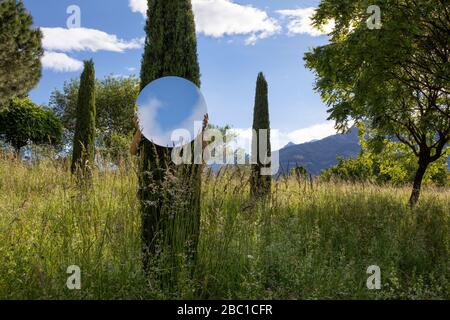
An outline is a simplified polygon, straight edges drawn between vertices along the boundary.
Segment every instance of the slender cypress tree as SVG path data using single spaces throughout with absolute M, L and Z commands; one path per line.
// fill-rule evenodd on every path
M 84 61 L 84 69 L 81 75 L 78 95 L 76 127 L 74 136 L 72 164 L 71 167 L 72 173 L 76 173 L 79 169 L 81 174 L 89 174 L 89 169 L 92 165 L 94 161 L 94 150 L 95 128 L 96 109 L 95 102 L 95 75 L 94 64 L 92 60 Z
M 255 159 L 257 163 L 252 165 L 252 170 L 250 184 L 252 197 L 258 197 L 267 195 L 270 191 L 271 185 L 271 175 L 261 175 L 261 168 L 270 167 L 262 157 L 271 157 L 270 130 L 269 112 L 268 101 L 268 85 L 264 76 L 263 73 L 259 73 L 257 80 L 254 110 L 253 129 L 257 134 L 253 136 L 252 145 L 252 150 L 257 152 L 257 155 L 252 155 L 253 159 Z M 264 137 L 259 134 L 261 129 L 267 130 L 267 138 L 265 142 L 267 147 L 266 151 L 260 148 L 264 142 L 259 139 Z
M 189 250 L 195 253 L 198 240 L 200 217 L 200 203 L 201 167 L 197 165 L 183 165 L 176 168 L 170 159 L 171 149 L 158 146 L 143 137 L 140 145 L 141 165 L 139 192 L 142 220 L 143 260 L 144 268 L 147 269 L 149 257 L 155 253 L 157 242 L 163 241 L 172 247 L 180 245 L 185 248 L 189 243 Z M 179 76 L 191 81 L 200 87 L 200 74 L 197 55 L 197 43 L 195 29 L 194 17 L 190 0 L 148 0 L 147 22 L 145 27 L 146 35 L 146 40 L 141 69 L 141 89 L 154 80 L 166 76 Z M 176 172 L 184 191 L 185 214 L 180 210 L 167 209 L 167 203 L 171 201 L 169 194 L 173 193 L 163 184 L 167 179 L 167 173 Z M 183 230 L 173 230 L 173 226 L 168 223 L 167 215 L 172 215 L 172 221 L 181 221 Z M 175 213 L 179 217 L 173 218 Z

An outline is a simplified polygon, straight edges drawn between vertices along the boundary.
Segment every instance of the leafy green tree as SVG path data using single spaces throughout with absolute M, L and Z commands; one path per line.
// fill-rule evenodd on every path
M 416 157 L 417 165 L 409 205 L 414 206 L 419 198 L 423 179 L 430 165 L 445 156 L 445 148 L 450 139 L 450 110 L 449 106 L 450 70 L 450 52 L 448 48 L 448 36 L 450 32 L 450 7 L 447 0 L 389 0 L 379 1 L 359 0 L 343 3 L 339 0 L 322 0 L 314 18 L 315 24 L 319 26 L 331 19 L 335 19 L 336 27 L 332 34 L 329 44 L 316 48 L 305 56 L 307 66 L 317 73 L 316 87 L 329 107 L 330 118 L 335 120 L 339 128 L 343 129 L 347 127 L 350 119 L 364 122 L 382 137 L 396 136 L 397 140 L 409 147 Z M 380 6 L 382 14 L 382 29 L 370 30 L 366 23 L 368 6 L 376 4 Z
M 161 237 L 167 241 L 172 249 L 178 245 L 173 242 L 172 234 L 178 233 L 182 248 L 187 246 L 188 251 L 195 253 L 199 237 L 200 213 L 201 165 L 182 165 L 175 169 L 170 159 L 170 149 L 157 146 L 143 137 L 140 147 L 141 165 L 139 197 L 141 205 L 142 222 L 143 256 L 144 268 L 147 268 L 149 256 L 155 253 L 155 245 Z M 141 89 L 156 79 L 166 76 L 176 76 L 183 77 L 200 87 L 200 73 L 197 54 L 197 43 L 195 29 L 194 17 L 190 0 L 148 0 L 145 47 L 141 67 Z M 183 191 L 183 196 L 187 214 L 180 213 L 177 221 L 182 220 L 182 231 L 176 232 L 170 227 L 166 227 L 170 221 L 167 219 L 170 212 L 163 209 L 171 200 L 165 201 L 161 200 L 170 197 L 170 190 L 164 187 L 164 182 L 167 178 L 168 171 L 177 171 Z M 185 216 L 184 221 L 180 216 Z
M 5 106 L 12 97 L 24 97 L 36 85 L 40 78 L 41 74 L 41 64 L 40 59 L 44 53 L 41 44 L 42 34 L 40 30 L 32 28 L 33 23 L 31 15 L 27 12 L 22 1 L 14 0 L 2 0 L 0 3 L 0 107 Z
M 325 180 L 336 179 L 353 182 L 388 183 L 396 185 L 401 185 L 413 182 L 418 165 L 415 156 L 409 148 L 404 144 L 388 138 L 382 138 L 375 133 L 371 132 L 362 126 L 359 126 L 359 132 L 361 149 L 361 153 L 357 158 L 343 159 L 338 159 L 338 165 L 322 171 L 321 175 Z M 439 185 L 447 185 L 450 181 L 448 180 L 449 174 L 447 167 L 446 157 L 443 157 L 437 161 L 430 164 L 423 179 L 423 183 L 433 183 Z
M 62 91 L 55 89 L 51 94 L 49 103 L 50 107 L 54 110 L 55 114 L 60 118 L 63 124 L 65 132 L 65 139 L 67 143 L 72 143 L 76 125 L 77 113 L 78 94 L 79 88 L 79 79 L 72 79 L 69 81 L 65 82 Z
M 0 110 L 0 138 L 11 145 L 15 150 L 17 155 L 19 155 L 21 148 L 26 146 L 30 142 L 34 144 L 41 145 L 47 144 L 52 145 L 58 145 L 61 141 L 62 131 L 62 127 L 61 123 L 52 110 L 36 105 L 28 98 L 21 99 L 17 98 L 13 98 L 6 108 Z
M 139 91 L 139 81 L 135 76 L 119 78 L 108 75 L 105 79 L 95 81 L 96 103 L 96 140 L 95 144 L 98 149 L 110 156 L 112 160 L 117 161 L 128 153 L 130 139 L 134 130 L 133 119 L 136 101 Z M 73 79 L 64 84 L 63 90 L 53 90 L 50 100 L 50 105 L 63 122 L 65 130 L 65 139 L 67 143 L 72 142 L 76 124 L 77 106 L 79 84 L 79 80 Z
M 338 158 L 338 164 L 330 168 L 326 169 L 321 172 L 321 178 L 327 181 L 333 180 L 337 179 L 338 180 L 346 181 L 354 183 L 355 182 L 364 182 L 373 181 L 374 176 L 373 171 L 372 162 L 368 158 L 359 156 L 361 157 L 355 158 Z
M 261 174 L 261 169 L 269 167 L 267 163 L 267 157 L 271 157 L 270 130 L 269 110 L 268 101 L 268 85 L 263 73 L 259 73 L 257 78 L 253 121 L 253 125 L 254 134 L 252 142 L 252 150 L 258 154 L 252 156 L 257 163 L 252 165 L 252 171 L 250 181 L 250 189 L 252 197 L 257 197 L 264 196 L 270 193 L 271 185 L 271 176 Z M 265 141 L 261 141 L 262 135 L 260 134 L 260 130 L 267 130 L 267 133 Z M 261 150 L 261 146 L 266 146 L 266 150 Z
M 80 82 L 80 86 L 78 94 L 77 115 L 76 123 L 73 146 L 73 152 L 71 169 L 72 173 L 76 173 L 77 170 L 81 170 L 84 173 L 88 173 L 89 169 L 94 164 L 94 150 L 95 128 L 96 109 L 95 100 L 95 72 L 93 60 L 84 61 L 84 69 L 81 75 Z

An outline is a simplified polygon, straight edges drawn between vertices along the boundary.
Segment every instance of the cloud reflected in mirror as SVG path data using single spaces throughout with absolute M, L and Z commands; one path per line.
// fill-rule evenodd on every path
M 202 122 L 207 112 L 207 108 L 205 100 L 201 92 L 195 84 L 185 79 L 178 77 L 163 77 L 152 82 L 142 90 L 137 99 L 139 124 L 141 131 L 145 138 L 160 146 L 167 147 L 181 146 L 191 142 L 199 135 L 202 129 Z

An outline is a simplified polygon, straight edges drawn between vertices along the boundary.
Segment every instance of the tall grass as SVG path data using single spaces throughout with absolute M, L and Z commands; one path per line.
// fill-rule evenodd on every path
M 205 174 L 203 181 L 201 234 L 196 265 L 192 276 L 190 266 L 184 264 L 181 256 L 175 286 L 165 286 L 163 275 L 169 272 L 163 253 L 153 262 L 150 273 L 146 275 L 141 270 L 140 224 L 139 205 L 136 197 L 137 179 L 132 165 L 123 166 L 115 171 L 94 171 L 92 189 L 80 190 L 64 164 L 54 161 L 44 161 L 32 166 L 9 160 L 0 160 L 0 298 L 5 299 L 303 299 L 394 299 L 449 299 L 450 190 L 427 187 L 417 207 L 412 211 L 406 206 L 410 188 L 353 184 L 308 182 L 293 178 L 282 179 L 274 183 L 270 199 L 263 203 L 254 203 L 248 200 L 248 176 L 244 171 L 230 170 L 219 175 Z M 368 290 L 366 268 L 371 265 L 381 266 L 382 290 Z M 66 268 L 71 265 L 80 265 L 82 290 L 68 290 Z

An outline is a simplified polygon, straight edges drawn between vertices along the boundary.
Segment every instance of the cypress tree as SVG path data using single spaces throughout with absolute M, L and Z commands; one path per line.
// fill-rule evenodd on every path
M 268 85 L 264 76 L 263 73 L 259 73 L 257 80 L 254 110 L 253 129 L 257 134 L 253 136 L 252 147 L 253 152 L 257 151 L 257 155 L 252 154 L 252 158 L 256 160 L 256 164 L 252 164 L 252 169 L 250 183 L 252 197 L 258 197 L 267 195 L 270 191 L 271 185 L 271 175 L 261 175 L 261 169 L 265 167 L 269 167 L 261 157 L 271 156 L 270 131 L 269 111 L 268 102 Z M 265 142 L 260 140 L 260 129 L 267 129 L 267 140 L 265 141 L 267 148 L 267 153 L 261 152 L 261 145 Z
M 41 74 L 41 59 L 43 51 L 41 43 L 42 35 L 41 30 L 32 28 L 33 23 L 31 15 L 27 12 L 21 0 L 2 0 L 0 3 L 0 109 L 6 106 L 12 97 L 24 97 L 36 85 L 40 78 Z
M 84 69 L 81 75 L 78 95 L 77 108 L 77 115 L 73 146 L 73 152 L 71 169 L 74 174 L 79 170 L 83 174 L 89 174 L 89 169 L 92 165 L 94 161 L 95 117 L 96 119 L 95 93 L 95 75 L 94 64 L 92 60 L 84 61 Z
M 171 149 L 158 146 L 143 137 L 140 145 L 141 165 L 139 177 L 139 195 L 141 206 L 142 224 L 143 258 L 144 269 L 147 269 L 149 257 L 155 253 L 157 242 L 164 241 L 172 249 L 177 246 L 186 249 L 195 254 L 198 239 L 200 220 L 200 201 L 201 169 L 200 165 L 182 165 L 176 168 L 170 159 Z M 146 31 L 146 40 L 141 69 L 141 89 L 154 80 L 166 76 L 177 76 L 187 79 L 200 87 L 200 73 L 197 54 L 197 43 L 195 29 L 194 17 L 190 0 L 148 0 Z M 173 191 L 168 190 L 164 183 L 169 172 L 175 172 L 182 188 L 185 206 L 184 211 L 179 208 L 174 212 L 173 208 L 167 209 L 168 203 L 173 202 L 170 195 Z M 167 216 L 179 215 L 171 221 L 178 221 L 178 230 L 174 231 L 174 226 L 169 224 Z

